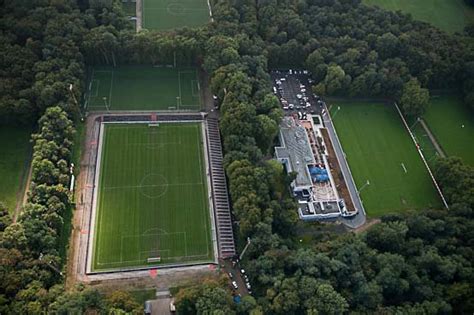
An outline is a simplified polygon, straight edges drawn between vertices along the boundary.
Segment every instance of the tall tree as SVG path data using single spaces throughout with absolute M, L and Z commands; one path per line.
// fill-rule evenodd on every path
M 429 101 L 429 91 L 421 86 L 416 78 L 413 78 L 403 85 L 403 92 L 400 100 L 400 104 L 404 113 L 410 117 L 418 117 L 424 114 Z

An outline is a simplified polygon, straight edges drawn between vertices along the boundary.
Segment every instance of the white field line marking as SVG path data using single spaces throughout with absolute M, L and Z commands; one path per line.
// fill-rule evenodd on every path
M 167 184 L 169 183 L 163 184 L 141 185 L 120 186 L 103 187 L 102 189 L 104 190 L 107 189 L 107 190 L 114 189 L 131 189 L 142 188 L 159 187 L 178 186 L 188 186 L 201 185 L 204 183 L 200 182 L 198 183 L 185 183 Z
M 98 201 L 98 196 L 100 192 L 98 188 L 101 181 L 100 178 L 101 174 L 102 154 L 105 138 L 105 131 L 106 127 L 101 124 L 99 126 L 99 140 L 96 159 L 96 166 L 93 191 L 92 202 L 91 216 L 89 240 L 88 257 L 87 267 L 89 271 L 92 269 L 92 263 L 95 258 L 96 251 L 100 247 L 99 238 L 100 233 L 96 230 L 96 224 L 99 225 L 101 221 L 102 217 L 103 211 L 99 211 L 97 203 Z M 100 259 L 100 250 L 97 253 L 97 263 Z
M 401 163 L 401 165 L 405 173 L 407 173 L 407 170 L 404 164 L 405 163 Z
M 202 181 L 203 173 L 202 167 L 201 148 L 202 148 L 200 140 L 201 140 L 199 131 L 197 133 L 198 137 L 197 138 L 199 150 L 198 155 L 201 183 L 181 183 L 173 184 L 151 185 L 126 186 L 118 187 L 105 187 L 102 189 L 127 188 L 154 187 L 163 186 L 167 186 L 171 185 L 173 186 L 196 185 L 200 185 L 204 195 L 204 186 Z M 194 255 L 187 255 L 187 232 L 185 231 L 183 232 L 150 234 L 143 234 L 143 236 L 154 235 L 163 235 L 184 234 L 185 238 L 185 256 L 169 256 L 168 259 L 173 260 L 184 258 L 188 259 L 195 257 L 202 257 L 205 259 L 209 256 L 209 251 L 208 246 L 206 246 L 206 254 Z M 100 255 L 98 255 L 97 260 L 97 265 L 102 265 L 100 266 L 108 265 L 128 263 L 141 263 L 142 259 L 138 260 L 123 261 L 123 239 L 129 237 L 140 237 L 140 234 L 136 234 L 138 235 L 121 236 L 121 257 L 119 262 L 118 261 L 105 263 L 100 262 Z M 205 221 L 206 231 L 206 242 L 208 242 L 209 236 L 207 231 L 208 227 L 207 221 Z M 200 125 L 196 125 L 192 127 L 199 130 Z M 204 200 L 202 200 L 203 208 L 205 208 Z M 164 249 L 160 251 L 169 251 L 168 249 Z M 114 127 L 110 125 L 111 129 Z M 100 215 L 102 218 L 102 211 Z M 104 139 L 105 137 L 105 131 L 104 133 Z M 99 217 L 99 222 L 101 219 Z
M 95 70 L 93 69 L 91 77 L 91 81 L 90 83 L 88 96 L 87 100 L 87 104 L 90 104 L 91 93 L 90 92 L 91 86 L 94 79 L 94 76 Z M 85 109 L 87 108 L 86 106 Z
M 201 141 L 203 135 L 202 132 L 203 125 L 202 124 L 200 125 L 196 125 L 196 126 L 198 137 L 197 141 L 198 143 L 199 168 L 200 170 L 200 180 L 204 183 L 206 179 L 204 178 L 203 177 L 206 171 L 204 167 L 203 167 L 201 154 L 204 154 L 204 149 L 202 145 L 201 146 Z M 208 235 L 211 229 L 208 227 L 207 216 L 202 216 L 204 220 L 204 224 L 206 231 L 205 236 L 206 234 L 206 257 L 208 257 L 209 251 L 209 235 Z M 208 196 L 206 192 L 206 185 L 202 185 L 201 188 L 202 195 L 205 196 L 201 201 L 203 209 L 205 209 L 207 213 L 208 211 L 209 213 L 209 209 L 210 208 L 206 209 L 206 205 L 205 198 L 209 197 Z
M 96 82 L 95 91 L 93 95 L 91 96 L 93 97 L 97 97 L 98 95 L 100 83 L 100 80 L 96 79 L 97 80 L 92 80 Z

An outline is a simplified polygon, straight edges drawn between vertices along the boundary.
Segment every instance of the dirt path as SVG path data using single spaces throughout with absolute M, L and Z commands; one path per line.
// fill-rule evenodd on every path
M 364 225 L 357 228 L 353 230 L 352 231 L 357 234 L 364 232 L 374 225 L 377 224 L 381 223 L 381 220 L 379 219 L 369 219 Z
M 86 197 L 89 192 L 91 187 L 86 187 L 88 178 L 91 170 L 96 165 L 91 165 L 94 157 L 90 152 L 94 145 L 94 126 L 97 115 L 90 115 L 86 120 L 86 134 L 82 146 L 82 155 L 80 161 L 80 171 L 76 180 L 75 198 L 76 202 L 76 207 L 74 210 L 71 236 L 68 257 L 66 284 L 66 288 L 70 288 L 78 279 L 80 272 L 79 270 L 85 270 L 85 266 L 81 264 L 80 255 L 86 255 L 86 247 L 87 243 L 81 242 L 87 233 L 87 228 L 84 229 L 86 221 L 86 216 L 90 213 L 86 211 L 89 205 Z
M 136 31 L 137 33 L 141 31 L 142 29 L 142 12 L 143 14 L 142 7 L 142 0 L 137 0 L 136 3 Z
M 15 209 L 13 216 L 13 223 L 16 223 L 19 215 L 23 206 L 27 202 L 28 194 L 31 182 L 32 170 L 32 160 L 33 148 L 31 146 L 29 154 L 30 156 L 25 166 L 21 178 L 22 183 L 20 187 L 22 187 L 18 193 L 17 201 Z
M 441 157 L 445 159 L 446 155 L 439 144 L 429 128 L 426 123 L 423 119 L 420 119 L 420 122 L 423 128 L 427 134 L 430 140 L 433 144 L 436 150 Z

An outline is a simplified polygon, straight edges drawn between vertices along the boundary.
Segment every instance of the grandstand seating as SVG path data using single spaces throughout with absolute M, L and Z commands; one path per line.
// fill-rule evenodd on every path
M 222 162 L 223 156 L 219 131 L 218 123 L 217 119 L 209 118 L 207 121 L 208 129 L 207 127 L 208 148 L 210 163 L 211 178 L 213 201 L 216 223 L 218 242 L 219 256 L 222 258 L 230 258 L 236 254 L 233 233 L 227 187 L 225 175 Z

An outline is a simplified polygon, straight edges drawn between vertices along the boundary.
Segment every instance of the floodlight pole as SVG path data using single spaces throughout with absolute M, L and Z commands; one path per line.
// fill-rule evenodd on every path
M 332 118 L 333 120 L 341 108 L 339 107 L 341 106 L 338 106 L 336 111 L 335 112 L 332 116 Z
M 365 188 L 370 185 L 370 181 L 368 179 L 365 184 L 358 190 L 358 194 L 360 195 L 360 192 Z
M 176 97 L 177 103 L 177 109 L 179 109 L 180 99 L 180 97 L 178 96 Z

